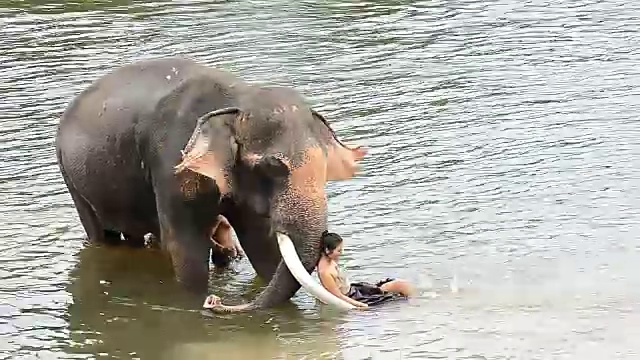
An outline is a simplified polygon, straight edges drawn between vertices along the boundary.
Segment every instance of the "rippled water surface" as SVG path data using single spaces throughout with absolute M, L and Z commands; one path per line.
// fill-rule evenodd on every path
M 636 359 L 640 351 L 640 281 L 639 264 L 640 202 L 640 3 L 631 0 L 487 1 L 274 1 L 72 2 L 3 0 L 0 15 L 0 358 L 91 358 L 97 356 L 152 359 L 203 358 L 486 359 Z M 155 252 L 97 248 L 83 244 L 84 233 L 56 165 L 53 145 L 57 122 L 67 103 L 94 79 L 117 66 L 137 60 L 170 55 L 185 56 L 235 72 L 246 79 L 296 87 L 328 117 L 341 137 L 370 147 L 361 175 L 350 181 L 330 184 L 330 226 L 348 238 L 343 262 L 352 277 L 373 280 L 386 275 L 407 278 L 420 286 L 421 296 L 408 303 L 391 304 L 375 311 L 341 314 L 319 306 L 302 290 L 293 300 L 295 306 L 264 314 L 206 318 L 190 306 L 173 280 L 170 268 Z M 227 299 L 249 298 L 260 289 L 246 259 L 227 272 L 213 275 L 212 286 Z

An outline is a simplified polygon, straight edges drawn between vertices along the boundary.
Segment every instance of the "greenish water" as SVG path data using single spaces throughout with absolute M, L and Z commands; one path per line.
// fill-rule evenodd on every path
M 639 335 L 640 289 L 638 233 L 640 229 L 640 65 L 640 4 L 629 0 L 575 1 L 239 1 L 0 1 L 0 358 L 23 359 L 39 358 L 246 359 L 637 359 L 640 347 L 634 340 Z M 302 290 L 288 307 L 263 313 L 209 318 L 192 308 L 172 277 L 171 269 L 161 254 L 148 250 L 101 249 L 83 244 L 84 234 L 56 165 L 53 144 L 58 118 L 68 102 L 94 79 L 117 66 L 144 58 L 181 55 L 234 71 L 248 80 L 297 87 L 327 116 L 343 139 L 365 144 L 371 150 L 359 178 L 329 185 L 331 228 L 348 238 L 344 264 L 352 278 L 372 280 L 389 276 L 407 278 L 421 288 L 421 296 L 408 303 L 392 304 L 376 311 L 341 314 L 318 305 Z M 212 274 L 211 289 L 230 302 L 251 298 L 261 287 L 246 259 L 229 271 Z

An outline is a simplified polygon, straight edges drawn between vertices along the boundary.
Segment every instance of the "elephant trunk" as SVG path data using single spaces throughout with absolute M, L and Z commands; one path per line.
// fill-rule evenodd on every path
M 246 311 L 269 308 L 284 302 L 291 298 L 297 291 L 300 287 L 300 285 L 288 270 L 286 264 L 281 260 L 273 277 L 265 289 L 250 303 L 238 305 L 225 305 L 221 303 L 215 304 L 217 297 L 210 295 L 205 301 L 205 308 L 208 308 L 214 312 L 221 313 L 225 313 Z
M 292 236 L 298 241 L 294 242 L 290 237 L 282 232 L 276 232 L 276 236 L 282 257 L 274 275 L 268 285 L 251 303 L 234 306 L 225 305 L 218 303 L 213 306 L 207 306 L 207 301 L 211 302 L 210 296 L 205 302 L 205 306 L 216 312 L 224 313 L 268 308 L 285 302 L 295 295 L 301 286 L 311 294 L 323 302 L 328 303 L 343 309 L 350 309 L 354 307 L 330 293 L 310 276 L 317 264 L 320 256 L 320 233 L 304 231 Z

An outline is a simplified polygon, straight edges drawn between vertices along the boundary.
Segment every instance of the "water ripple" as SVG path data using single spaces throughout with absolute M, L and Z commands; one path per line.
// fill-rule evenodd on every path
M 624 0 L 532 2 L 505 0 L 453 2 L 441 1 L 269 1 L 41 2 L 4 1 L 0 10 L 0 142 L 0 288 L 0 358 L 38 356 L 81 358 L 98 353 L 122 357 L 157 357 L 172 353 L 210 354 L 210 348 L 230 354 L 252 356 L 240 340 L 227 340 L 226 335 L 246 336 L 272 357 L 340 354 L 345 358 L 450 358 L 471 359 L 521 357 L 536 358 L 635 358 L 640 350 L 632 340 L 636 334 L 640 278 L 635 270 L 640 250 L 637 244 L 640 158 L 638 36 L 640 5 Z M 303 318 L 228 319 L 202 320 L 187 311 L 171 282 L 171 274 L 149 253 L 144 260 L 116 252 L 108 256 L 83 246 L 83 232 L 55 162 L 53 141 L 59 116 L 73 96 L 113 67 L 141 59 L 172 55 L 186 56 L 234 71 L 246 79 L 296 87 L 303 92 L 343 138 L 370 147 L 361 175 L 347 182 L 329 184 L 331 228 L 348 238 L 344 264 L 355 278 L 405 277 L 419 284 L 426 294 L 410 303 L 320 323 L 313 303 L 305 293 L 296 296 Z M 232 273 L 215 275 L 214 285 L 233 300 L 254 292 L 251 267 L 245 261 Z M 450 282 L 459 282 L 460 293 L 451 293 Z M 130 270 L 144 265 L 154 270 Z M 327 334 L 341 337 L 327 342 Z M 166 328 L 183 330 L 179 336 Z

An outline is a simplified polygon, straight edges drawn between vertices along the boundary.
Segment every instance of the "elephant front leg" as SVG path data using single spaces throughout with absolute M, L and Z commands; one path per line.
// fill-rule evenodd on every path
M 160 235 L 160 246 L 169 254 L 176 279 L 186 289 L 197 294 L 206 293 L 209 279 L 209 256 L 212 245 L 209 236 L 211 232 L 212 219 L 199 217 L 199 215 L 209 213 L 201 209 L 194 211 L 185 203 L 178 201 L 169 201 L 160 197 L 159 205 Z
M 262 217 L 256 214 L 250 207 L 238 205 L 227 200 L 224 205 L 223 213 L 234 230 L 236 234 L 243 252 L 262 281 L 269 283 L 279 264 L 281 257 L 277 244 L 274 233 L 271 232 L 271 226 L 270 219 Z
M 206 239 L 201 234 L 200 238 L 195 234 L 190 231 L 173 228 L 167 229 L 163 228 L 162 233 L 162 244 L 169 253 L 175 274 L 176 280 L 184 286 L 187 290 L 199 294 L 207 293 L 209 274 L 209 265 L 208 261 L 210 247 Z
M 212 245 L 211 237 L 219 209 L 219 193 L 212 182 L 207 178 L 196 173 L 187 171 L 176 175 L 171 171 L 159 167 L 153 174 L 154 185 L 158 215 L 161 230 L 160 241 L 161 245 L 170 255 L 176 278 L 186 288 L 200 294 L 207 291 L 209 276 L 209 262 Z

